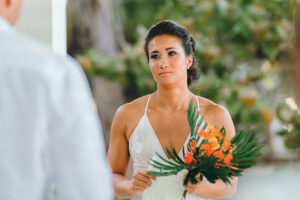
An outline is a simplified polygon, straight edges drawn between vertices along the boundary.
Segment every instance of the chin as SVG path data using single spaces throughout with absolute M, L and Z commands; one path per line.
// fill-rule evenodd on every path
M 179 84 L 181 82 L 177 80 L 178 81 L 174 80 L 161 80 L 156 83 L 164 87 L 173 87 Z

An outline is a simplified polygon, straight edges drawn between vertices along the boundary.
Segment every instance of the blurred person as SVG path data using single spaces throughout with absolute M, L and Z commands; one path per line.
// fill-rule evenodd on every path
M 36 41 L 16 31 L 11 25 L 15 23 L 21 10 L 23 0 L 0 0 L 0 200 L 40 200 L 44 199 L 67 200 L 107 200 L 113 197 L 111 181 L 111 171 L 106 160 L 101 128 L 97 114 L 87 82 L 80 67 L 74 60 L 56 55 L 49 49 Z
M 184 174 L 184 170 L 176 175 L 164 177 L 156 177 L 148 174 L 150 160 L 154 156 L 156 152 L 163 156 L 165 159 L 169 159 L 164 148 L 175 149 L 178 154 L 182 159 L 182 150 L 189 140 L 189 127 L 187 119 L 187 112 L 189 103 L 193 98 L 197 104 L 197 109 L 209 119 L 211 125 L 219 127 L 225 126 L 227 134 L 230 140 L 235 134 L 235 129 L 229 112 L 223 107 L 203 97 L 194 95 L 189 89 L 190 85 L 199 78 L 199 70 L 194 56 L 195 44 L 194 40 L 188 30 L 174 22 L 165 20 L 160 22 L 152 27 L 146 36 L 144 49 L 150 69 L 157 86 L 157 90 L 153 93 L 139 98 L 127 104 L 123 105 L 117 110 L 112 125 L 111 136 L 108 153 L 108 159 L 113 171 L 113 183 L 116 196 L 125 197 L 132 197 L 136 200 L 148 200 L 152 199 L 163 200 L 181 200 L 184 189 L 188 191 L 187 200 L 215 199 L 232 197 L 236 190 L 238 179 L 235 177 L 231 179 L 232 185 L 227 185 L 218 179 L 214 185 L 206 180 L 198 180 L 197 184 L 189 184 L 184 188 L 183 184 Z M 133 164 L 133 175 L 130 180 L 125 177 L 128 162 L 131 157 Z

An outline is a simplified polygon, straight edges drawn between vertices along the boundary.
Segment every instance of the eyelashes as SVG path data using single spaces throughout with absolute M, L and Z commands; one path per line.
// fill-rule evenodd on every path
M 152 59 L 157 59 L 159 56 L 156 54 L 152 55 L 149 57 Z
M 157 54 L 153 54 L 149 57 L 152 59 L 158 59 L 160 56 Z M 168 54 L 168 56 L 173 56 L 177 54 L 177 52 L 173 51 L 169 51 Z
M 173 51 L 172 51 L 168 52 L 168 54 L 169 56 L 173 56 L 177 54 L 177 52 Z

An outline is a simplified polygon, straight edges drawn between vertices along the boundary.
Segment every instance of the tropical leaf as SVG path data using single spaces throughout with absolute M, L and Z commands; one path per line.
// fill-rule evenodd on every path
M 175 157 L 181 164 L 181 165 L 185 165 L 184 161 L 179 157 L 175 149 L 173 149 L 173 153 Z
M 259 145 L 258 145 L 254 147 L 250 150 L 243 153 L 237 152 L 239 153 L 235 154 L 235 157 L 239 158 L 242 157 L 248 156 L 254 153 L 255 153 L 261 149 L 261 148 L 265 145 L 261 144 Z
M 166 159 L 161 156 L 160 154 L 156 153 L 157 156 L 163 161 L 169 164 L 174 166 L 181 167 L 181 165 L 177 165 L 177 164 Z M 153 162 L 153 159 L 152 160 Z

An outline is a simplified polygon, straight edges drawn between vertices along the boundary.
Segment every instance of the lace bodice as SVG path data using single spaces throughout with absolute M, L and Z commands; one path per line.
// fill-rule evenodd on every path
M 167 157 L 153 129 L 147 116 L 147 110 L 150 98 L 149 95 L 145 109 L 145 112 L 137 126 L 134 131 L 130 137 L 129 142 L 129 149 L 133 165 L 133 174 L 139 169 L 149 170 L 149 164 L 152 158 L 156 152 L 163 156 L 163 157 L 167 159 Z M 171 200 L 181 200 L 184 189 L 182 183 L 184 175 L 187 171 L 182 171 L 176 175 L 164 177 L 157 177 L 155 181 L 152 181 L 151 187 L 147 188 L 142 195 L 132 198 L 135 200 Z M 186 200 L 203 200 L 199 197 L 194 195 L 187 195 Z M 185 147 L 190 138 L 188 136 L 183 147 Z M 179 153 L 179 155 L 183 160 L 182 148 Z M 199 106 L 198 99 L 197 100 L 198 110 Z

